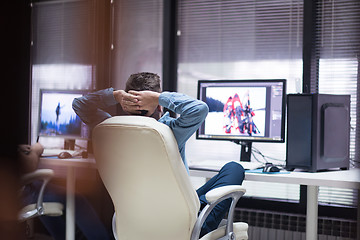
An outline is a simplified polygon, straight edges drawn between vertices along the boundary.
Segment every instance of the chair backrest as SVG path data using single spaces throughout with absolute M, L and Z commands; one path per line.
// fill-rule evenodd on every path
M 171 130 L 168 126 L 148 117 L 134 116 L 120 116 L 110 118 L 97 125 L 93 132 L 93 142 L 95 158 L 100 175 L 112 199 L 116 214 L 117 239 L 178 240 L 190 239 L 192 229 L 196 220 L 200 204 L 196 193 L 191 184 L 190 180 L 179 153 L 178 146 Z

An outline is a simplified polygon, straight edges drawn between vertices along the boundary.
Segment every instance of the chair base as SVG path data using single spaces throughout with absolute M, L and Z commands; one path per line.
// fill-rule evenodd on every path
M 248 238 L 248 224 L 243 222 L 237 222 L 233 224 L 233 229 L 235 234 L 236 240 L 247 240 Z M 226 231 L 226 226 L 221 226 L 215 230 L 203 236 L 200 240 L 211 240 L 218 239 L 224 236 Z
M 36 204 L 30 204 L 26 206 L 20 211 L 19 220 L 22 221 L 26 220 L 27 219 L 42 215 L 55 216 L 61 216 L 63 213 L 63 204 L 55 202 L 46 202 L 48 203 L 43 203 L 43 206 L 44 210 L 42 214 L 38 213 L 38 212 L 36 208 Z

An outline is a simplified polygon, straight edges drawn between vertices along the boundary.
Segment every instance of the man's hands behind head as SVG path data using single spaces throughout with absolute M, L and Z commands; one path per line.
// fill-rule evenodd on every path
M 147 91 L 137 91 L 131 90 L 127 93 L 123 90 L 114 91 L 114 97 L 121 105 L 124 111 L 125 111 L 131 114 L 151 116 L 155 111 L 159 104 L 159 99 L 160 93 L 146 90 Z M 142 114 L 142 113 L 146 113 L 147 114 Z

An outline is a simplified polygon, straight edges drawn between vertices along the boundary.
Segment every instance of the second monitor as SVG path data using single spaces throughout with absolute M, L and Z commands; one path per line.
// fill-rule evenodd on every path
M 199 128 L 196 135 L 197 139 L 216 140 L 228 140 L 242 145 L 241 160 L 246 161 L 250 160 L 252 142 L 284 142 L 285 138 L 285 113 L 286 91 L 286 80 L 282 79 L 264 80 L 198 80 L 198 98 L 206 103 L 209 108 L 209 113 L 203 124 Z

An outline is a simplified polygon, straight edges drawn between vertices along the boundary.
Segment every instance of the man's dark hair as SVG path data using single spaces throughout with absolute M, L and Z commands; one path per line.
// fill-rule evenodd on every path
M 140 91 L 147 90 L 158 92 L 161 92 L 161 84 L 159 75 L 152 73 L 146 72 L 143 72 L 139 73 L 131 74 L 126 83 L 125 91 L 127 92 L 130 90 Z

